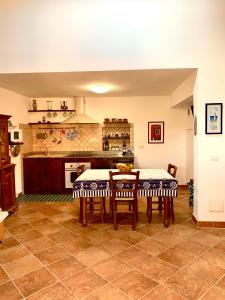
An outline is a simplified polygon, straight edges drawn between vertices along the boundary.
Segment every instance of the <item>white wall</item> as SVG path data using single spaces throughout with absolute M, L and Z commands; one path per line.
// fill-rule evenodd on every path
M 179 181 L 179 184 L 187 184 L 186 171 L 186 130 L 188 127 L 188 114 L 186 109 L 171 108 L 170 105 L 171 102 L 170 97 L 118 97 L 102 97 L 100 98 L 96 97 L 90 98 L 86 97 L 86 113 L 97 121 L 102 123 L 105 118 L 128 118 L 129 122 L 134 123 L 134 146 L 135 160 L 137 167 L 144 168 L 167 168 L 168 163 L 173 163 L 178 166 L 178 170 L 177 177 Z M 165 121 L 165 135 L 164 144 L 148 144 L 148 121 Z
M 28 118 L 29 100 L 28 98 L 8 90 L 1 88 L 0 89 L 0 114 L 4 114 L 13 116 L 9 119 L 11 120 L 13 125 L 18 127 L 20 123 L 28 123 Z M 22 181 L 21 170 L 21 157 L 19 154 L 19 156 L 11 158 L 11 162 L 15 164 L 16 164 L 15 171 L 16 194 L 22 192 L 22 184 L 21 179 Z
M 216 136 L 206 136 L 204 132 L 204 103 L 215 101 L 224 102 L 225 96 L 224 80 L 225 76 L 225 38 L 225 0 L 219 0 L 142 0 L 117 0 L 113 1 L 91 0 L 66 0 L 62 1 L 48 0 L 11 0 L 0 2 L 0 33 L 1 39 L 0 56 L 1 60 L 0 72 L 70 71 L 163 68 L 177 68 L 194 67 L 198 68 L 198 86 L 195 91 L 195 112 L 198 118 L 198 134 L 195 138 L 194 144 L 195 150 L 194 158 L 195 166 L 195 200 L 194 215 L 200 220 L 225 220 L 225 212 L 215 213 L 208 211 L 208 200 L 215 198 L 225 202 L 223 190 L 225 173 L 223 150 L 225 146 L 224 135 Z M 218 155 L 220 159 L 217 165 L 210 160 L 211 155 Z

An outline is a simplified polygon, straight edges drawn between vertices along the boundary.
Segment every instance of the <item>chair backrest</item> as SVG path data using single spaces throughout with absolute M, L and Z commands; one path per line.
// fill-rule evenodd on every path
M 80 165 L 76 168 L 77 176 L 78 178 L 85 170 L 85 165 Z
M 176 177 L 177 167 L 176 166 L 172 164 L 168 164 L 168 167 L 167 172 L 175 178 Z
M 110 187 L 110 188 L 112 192 L 112 197 L 121 198 L 137 198 L 137 194 L 139 178 L 140 171 L 122 172 L 115 172 L 109 171 Z

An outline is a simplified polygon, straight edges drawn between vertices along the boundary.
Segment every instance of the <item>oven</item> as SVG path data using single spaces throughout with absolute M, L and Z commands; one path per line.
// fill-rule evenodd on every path
M 91 163 L 89 162 L 67 162 L 69 163 L 65 163 L 65 188 L 72 188 L 73 186 L 74 181 L 76 180 L 78 176 L 77 173 L 77 167 L 81 166 L 79 165 L 83 165 L 85 166 L 84 169 L 90 169 L 91 167 Z

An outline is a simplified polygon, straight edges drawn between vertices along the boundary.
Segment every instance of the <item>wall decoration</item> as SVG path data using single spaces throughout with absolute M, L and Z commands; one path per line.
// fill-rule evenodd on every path
M 209 103 L 205 104 L 205 133 L 208 134 L 222 134 L 222 122 L 223 104 L 221 103 Z
M 162 121 L 159 121 L 155 122 L 148 122 L 148 143 L 153 143 L 155 144 L 164 143 L 164 122 Z

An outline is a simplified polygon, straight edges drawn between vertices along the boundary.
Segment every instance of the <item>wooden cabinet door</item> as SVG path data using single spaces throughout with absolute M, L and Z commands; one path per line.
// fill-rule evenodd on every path
M 92 168 L 99 169 L 111 169 L 112 167 L 112 159 L 108 158 L 95 158 L 94 160 L 93 158 L 92 164 Z
M 42 191 L 41 183 L 43 174 L 42 173 L 42 169 L 43 159 L 41 158 L 24 158 L 23 161 L 24 184 L 24 193 L 27 194 L 40 194 Z
M 42 177 L 41 182 L 42 192 L 48 194 L 53 193 L 57 194 L 62 192 L 63 186 L 64 183 L 62 179 L 61 168 L 61 159 L 57 158 L 44 158 L 41 166 L 42 168 Z
M 1 169 L 0 172 L 0 206 L 2 209 L 3 210 L 8 210 L 14 206 L 15 204 L 15 178 L 14 171 L 15 165 L 10 165 L 6 167 Z
M 44 194 L 57 193 L 61 193 L 64 182 L 62 182 L 61 165 L 61 160 L 57 158 L 24 158 L 23 162 L 24 174 L 24 194 Z

